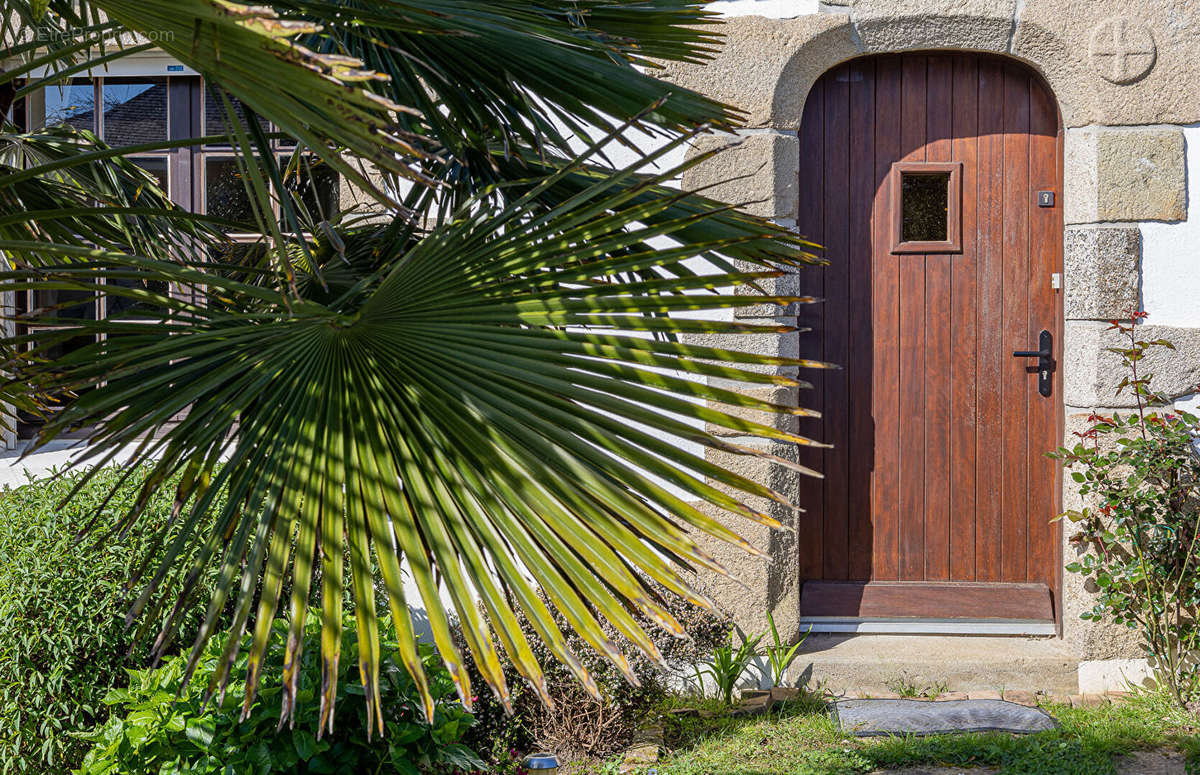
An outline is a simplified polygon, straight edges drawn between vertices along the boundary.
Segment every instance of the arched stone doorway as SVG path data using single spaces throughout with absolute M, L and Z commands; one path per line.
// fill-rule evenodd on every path
M 801 292 L 826 301 L 800 309 L 800 325 L 814 330 L 798 338 L 801 356 L 837 363 L 842 369 L 822 374 L 804 405 L 823 410 L 820 420 L 802 420 L 801 433 L 832 444 L 828 451 L 801 450 L 802 462 L 824 472 L 825 479 L 800 483 L 798 529 L 800 616 L 809 623 L 933 619 L 994 626 L 1006 621 L 1026 632 L 1054 633 L 1059 594 L 1058 466 L 1044 455 L 1060 443 L 1061 391 L 1062 132 L 1055 98 L 1038 75 L 1019 62 L 991 55 L 935 52 L 861 57 L 833 67 L 809 91 L 798 135 L 797 230 L 825 246 L 828 268 L 800 275 Z M 1045 359 L 1015 358 L 1012 352 L 1044 348 Z

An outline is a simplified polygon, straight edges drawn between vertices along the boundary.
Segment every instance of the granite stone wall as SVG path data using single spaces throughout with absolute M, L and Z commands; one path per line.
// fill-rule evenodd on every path
M 825 0 L 819 3 L 742 0 L 727 3 L 726 46 L 705 65 L 670 63 L 662 77 L 738 106 L 746 115 L 745 130 L 703 138 L 700 148 L 723 144 L 731 148 L 692 170 L 683 180 L 685 188 L 708 186 L 708 194 L 792 226 L 797 216 L 799 163 L 797 132 L 809 88 L 828 69 L 855 56 L 911 50 L 969 50 L 1005 55 L 1028 64 L 1045 78 L 1059 103 L 1064 129 L 1064 270 L 1062 298 L 1066 329 L 1060 373 L 1067 439 L 1092 411 L 1128 408 L 1130 400 L 1115 393 L 1119 375 L 1108 321 L 1144 304 L 1143 234 L 1173 224 L 1184 224 L 1189 217 L 1188 176 L 1188 127 L 1200 124 L 1200 4 L 1167 0 Z M 778 622 L 799 622 L 796 562 L 795 543 L 763 537 L 772 562 L 744 568 L 749 589 L 740 587 L 725 598 L 749 627 L 758 627 L 770 609 Z M 1063 640 L 1082 661 L 1139 657 L 1132 632 L 1082 623 L 1078 614 L 1090 605 L 1091 593 L 1067 573 L 1064 579 Z M 1158 377 L 1158 387 L 1185 400 L 1200 389 L 1200 328 L 1156 325 L 1152 308 L 1144 336 L 1171 339 L 1180 349 L 1155 354 L 1148 366 Z M 1155 288 L 1172 282 L 1200 293 L 1200 231 L 1175 231 L 1170 250 L 1182 254 L 1155 258 L 1157 264 L 1172 267 L 1173 278 L 1155 278 Z M 752 350 L 785 353 L 797 351 L 797 335 L 757 335 Z M 748 321 L 787 320 L 792 310 L 752 308 L 738 311 Z M 760 476 L 778 486 L 789 475 L 768 466 Z M 1078 500 L 1067 477 L 1064 507 Z M 1066 542 L 1063 555 L 1068 562 L 1078 551 Z M 783 278 L 779 290 L 794 290 L 794 279 Z

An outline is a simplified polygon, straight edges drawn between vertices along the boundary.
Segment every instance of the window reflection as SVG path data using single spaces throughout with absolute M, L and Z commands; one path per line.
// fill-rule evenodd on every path
M 45 106 L 44 126 L 50 127 L 64 124 L 82 130 L 95 131 L 95 90 L 92 82 L 75 81 L 69 84 L 46 87 L 44 92 Z
M 232 127 L 228 126 L 224 102 L 212 87 L 204 89 L 204 135 L 219 135 L 231 133 Z M 232 104 L 239 123 L 242 128 L 247 128 L 248 124 L 245 117 L 245 106 L 235 97 L 229 94 L 229 99 Z M 259 115 L 258 122 L 265 132 L 268 128 L 268 122 Z
M 109 144 L 115 147 L 163 141 L 168 138 L 167 115 L 168 107 L 166 79 L 147 79 L 135 81 L 122 81 L 105 80 L 102 88 L 103 112 L 103 138 Z

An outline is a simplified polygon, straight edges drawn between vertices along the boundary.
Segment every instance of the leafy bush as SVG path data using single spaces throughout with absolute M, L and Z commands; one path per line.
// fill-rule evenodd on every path
M 1088 551 L 1078 560 L 1067 565 L 1067 570 L 1085 576 L 1099 591 L 1094 607 L 1081 615 L 1088 620 L 1111 620 L 1139 630 L 1157 679 L 1181 705 L 1200 698 L 1200 671 L 1197 666 L 1200 644 L 1200 568 L 1200 459 L 1195 445 L 1200 423 L 1191 413 L 1153 409 L 1170 405 L 1170 398 L 1152 390 L 1152 375 L 1140 371 L 1147 350 L 1173 346 L 1164 340 L 1139 341 L 1136 324 L 1146 313 L 1130 312 L 1135 324 L 1112 323 L 1130 341 L 1127 347 L 1115 348 L 1129 372 L 1119 387 L 1136 397 L 1136 409 L 1129 414 L 1093 415 L 1079 442 L 1054 454 L 1069 470 L 1089 506 L 1061 515 L 1080 527 L 1071 540 Z
M 457 701 L 453 681 L 430 646 L 421 645 L 425 667 L 437 705 L 433 725 L 426 724 L 421 698 L 400 661 L 389 619 L 383 621 L 380 687 L 385 735 L 369 738 L 366 706 L 357 666 L 357 639 L 354 618 L 344 619 L 334 732 L 319 739 L 321 669 L 319 612 L 307 617 L 295 722 L 279 729 L 281 668 L 287 633 L 287 621 L 274 621 L 261 690 L 246 720 L 239 721 L 247 672 L 249 634 L 235 663 L 225 697 L 204 702 L 208 681 L 219 661 L 224 638 L 215 638 L 205 650 L 192 681 L 181 687 L 187 658 L 175 657 L 156 670 L 133 671 L 129 688 L 110 691 L 104 702 L 114 709 L 109 722 L 86 737 L 96 743 L 79 772 L 84 775 L 113 775 L 154 772 L 199 775 L 206 773 L 384 773 L 445 773 L 479 769 L 484 764 L 459 740 L 474 720 Z
M 641 654 L 602 618 L 598 618 L 610 639 L 624 650 L 639 686 L 629 684 L 620 671 L 579 637 L 555 609 L 555 619 L 565 636 L 567 647 L 580 659 L 605 698 L 601 703 L 588 695 L 568 669 L 555 659 L 528 622 L 521 618 L 521 627 L 546 675 L 546 685 L 556 707 L 548 710 L 510 664 L 505 664 L 505 677 L 510 690 L 513 714 L 509 717 L 493 694 L 485 690 L 476 699 L 474 710 L 477 722 L 468 735 L 468 743 L 489 755 L 493 772 L 516 772 L 519 754 L 539 750 L 552 750 L 565 762 L 594 762 L 626 748 L 638 728 L 669 693 L 670 676 Z M 681 672 L 728 639 L 732 624 L 724 615 L 699 608 L 647 582 L 691 637 L 687 639 L 674 638 L 643 617 L 636 617 L 667 661 Z M 472 661 L 470 677 L 475 686 L 485 686 Z M 460 635 L 460 648 L 467 648 Z
M 100 471 L 68 504 L 59 506 L 80 475 L 34 482 L 0 492 L 0 705 L 0 773 L 61 773 L 77 765 L 88 747 L 67 733 L 90 727 L 107 714 L 101 700 L 109 688 L 126 682 L 125 668 L 146 664 L 150 637 L 133 646 L 133 633 L 125 631 L 124 617 L 130 598 L 125 588 L 150 544 L 150 538 L 169 519 L 173 501 L 167 494 L 153 498 L 144 518 L 127 536 L 102 538 L 104 529 L 123 515 L 135 496 L 143 475 L 137 471 L 101 511 L 94 532 L 79 541 L 77 537 L 124 471 L 114 468 Z M 203 611 L 184 611 L 181 637 L 190 639 L 198 627 Z M 215 573 L 201 580 L 198 594 L 206 597 Z

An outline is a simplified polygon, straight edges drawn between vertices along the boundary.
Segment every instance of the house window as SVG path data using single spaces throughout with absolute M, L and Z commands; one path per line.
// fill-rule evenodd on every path
M 961 253 L 961 163 L 900 162 L 894 164 L 891 171 L 891 204 L 893 227 L 892 254 Z
M 113 147 L 151 144 L 175 139 L 227 133 L 226 118 L 222 100 L 205 87 L 201 79 L 193 76 L 76 79 L 43 90 L 14 106 L 13 118 L 31 129 L 64 124 L 91 132 Z M 247 224 L 243 229 L 230 229 L 231 251 L 261 251 L 252 208 L 233 149 L 228 143 L 138 152 L 129 158 L 154 176 L 173 202 L 184 208 Z M 19 334 L 52 329 L 46 318 L 137 319 L 138 307 L 132 300 L 76 291 L 17 292 L 15 300 Z M 284 186 L 296 195 L 316 220 L 332 217 L 337 208 L 338 175 L 315 159 L 296 165 L 298 169 L 285 177 Z M 295 143 L 273 138 L 270 149 L 284 168 L 292 158 Z M 57 344 L 53 355 L 64 355 L 89 343 L 88 337 L 75 337 Z M 28 438 L 36 429 L 36 418 L 21 416 L 18 423 L 19 436 Z M 235 113 L 244 121 L 244 112 L 234 99 Z M 279 218 L 277 203 L 268 217 Z M 263 129 L 270 132 L 274 128 L 263 120 Z

